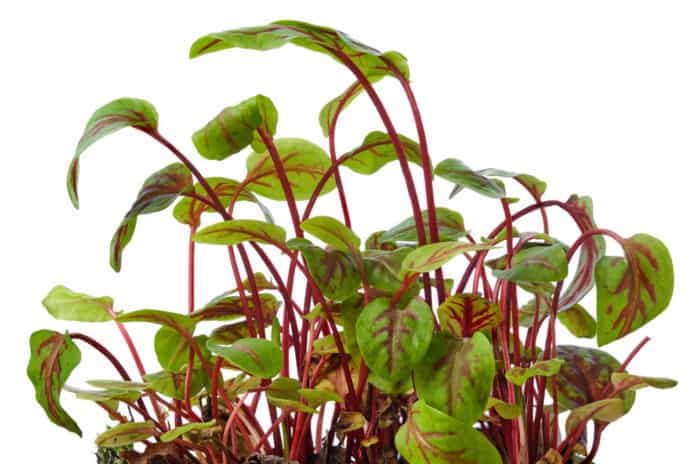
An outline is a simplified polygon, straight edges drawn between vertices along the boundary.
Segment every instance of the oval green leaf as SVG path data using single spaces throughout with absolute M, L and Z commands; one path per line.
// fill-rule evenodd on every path
M 445 208 L 436 208 L 436 222 L 439 233 L 439 239 L 442 241 L 453 241 L 459 239 L 467 234 L 462 216 L 458 212 Z M 418 237 L 414 218 L 410 217 L 393 227 L 383 233 L 379 238 L 379 243 L 400 242 L 410 242 L 414 243 L 418 242 Z M 422 219 L 426 233 L 426 240 L 430 243 L 430 225 L 428 212 L 425 210 L 421 212 Z
M 279 373 L 282 366 L 282 353 L 279 347 L 271 341 L 267 340 L 251 338 L 245 338 L 236 341 L 230 344 L 220 344 L 211 339 L 208 340 L 208 349 L 214 354 L 222 357 L 228 362 L 243 371 L 251 375 L 262 378 L 269 378 L 273 377 Z
M 222 222 L 206 227 L 196 233 L 193 238 L 195 242 L 208 244 L 227 245 L 235 245 L 249 241 L 276 245 L 285 242 L 286 236 L 285 230 L 279 226 L 262 221 L 242 219 L 235 219 Z
M 131 445 L 140 441 L 146 440 L 156 434 L 156 429 L 155 424 L 150 420 L 145 422 L 135 422 L 120 424 L 113 427 L 101 434 L 96 438 L 95 443 L 98 447 L 119 448 L 126 446 Z
M 462 293 L 453 295 L 447 298 L 438 308 L 438 316 L 442 329 L 456 336 L 467 337 L 471 337 L 475 332 L 493 328 L 498 326 L 502 319 L 502 312 L 497 304 L 489 300 L 478 295 Z
M 64 286 L 58 285 L 51 290 L 43 300 L 42 303 L 49 313 L 56 319 L 82 322 L 104 322 L 112 320 L 111 312 L 113 307 L 113 299 L 107 296 L 101 297 L 96 297 L 72 291 Z

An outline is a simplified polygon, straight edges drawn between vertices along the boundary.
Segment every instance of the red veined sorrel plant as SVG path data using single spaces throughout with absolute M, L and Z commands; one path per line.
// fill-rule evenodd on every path
M 89 120 L 69 168 L 67 184 L 71 200 L 78 207 L 77 185 L 80 155 L 93 143 L 120 128 L 133 127 L 164 146 L 178 161 L 149 176 L 111 239 L 111 266 L 118 272 L 140 215 L 160 212 L 175 203 L 173 217 L 190 230 L 187 314 L 156 310 L 116 311 L 111 297 L 93 297 L 57 285 L 42 302 L 51 315 L 60 320 L 115 323 L 139 370 L 135 376 L 102 343 L 82 333 L 41 330 L 32 334 L 28 372 L 39 402 L 54 423 L 80 435 L 80 428 L 59 403 L 63 389 L 104 409 L 110 427 L 96 439 L 101 463 L 365 462 L 370 463 L 592 463 L 607 425 L 630 410 L 639 387 L 673 387 L 673 380 L 628 374 L 627 367 L 646 339 L 622 362 L 598 349 L 556 344 L 557 322 L 579 338 L 595 338 L 601 347 L 634 331 L 664 311 L 672 295 L 673 273 L 669 252 L 660 241 L 644 233 L 625 238 L 594 223 L 590 197 L 573 195 L 566 201 L 544 199 L 546 183 L 530 175 L 493 169 L 473 170 L 457 159 L 446 159 L 433 168 L 418 105 L 411 88 L 406 57 L 394 51 L 382 53 L 335 30 L 294 21 L 280 21 L 269 25 L 206 35 L 192 44 L 191 58 L 231 48 L 272 49 L 291 43 L 332 57 L 351 72 L 356 81 L 321 110 L 319 121 L 328 139 L 328 155 L 321 147 L 300 138 L 275 138 L 278 114 L 271 100 L 260 94 L 222 111 L 192 136 L 196 149 L 206 159 L 223 160 L 248 148 L 246 178 L 207 177 L 158 130 L 158 116 L 151 103 L 127 97 L 99 108 Z M 342 166 L 363 175 L 375 174 L 390 161 L 398 161 L 412 209 L 400 224 L 374 224 L 377 231 L 362 241 L 352 230 L 348 194 L 339 176 Z M 435 204 L 434 176 L 454 184 L 451 197 L 465 189 L 489 198 L 501 213 L 501 222 L 479 241 L 465 229 L 461 214 Z M 198 308 L 193 300 L 196 274 L 194 255 L 197 244 L 216 244 L 228 255 L 231 289 Z M 339 157 L 335 141 L 336 124 L 345 107 L 365 92 L 380 116 L 386 132 L 372 132 L 354 148 Z M 414 140 L 399 134 L 373 84 L 387 76 L 398 81 L 408 101 L 417 132 Z M 99 351 L 118 373 L 117 380 L 91 380 L 89 390 L 65 385 L 80 360 L 80 344 Z M 160 366 L 154 370 L 145 367 L 126 326 L 136 322 L 159 325 L 153 344 Z M 579 232 L 567 245 L 554 236 L 546 214 L 556 208 L 571 217 Z M 312 215 L 318 196 L 336 191 L 340 205 L 339 218 Z M 277 224 L 259 197 L 282 202 L 293 219 L 288 231 Z M 527 207 L 507 195 L 504 181 L 520 183 L 532 201 Z M 240 201 L 257 203 L 261 214 L 255 219 L 237 217 L 234 206 Z M 530 214 L 540 217 L 539 231 L 519 231 L 514 224 Z M 596 318 L 580 303 L 596 284 Z M 622 246 L 624 256 L 605 256 L 606 237 Z M 458 272 L 446 279 L 442 266 L 457 258 Z M 200 333 L 200 322 L 220 321 L 211 333 Z M 203 213 L 220 221 L 203 228 Z M 425 200 L 417 196 L 416 184 L 425 184 Z M 263 269 L 253 269 L 252 260 L 263 262 Z M 568 411 L 562 430 L 559 414 Z M 572 257 L 578 266 L 569 272 Z

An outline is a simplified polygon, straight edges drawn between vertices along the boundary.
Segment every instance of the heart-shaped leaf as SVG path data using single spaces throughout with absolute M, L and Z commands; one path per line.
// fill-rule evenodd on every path
M 462 293 L 449 296 L 438 308 L 438 315 L 442 329 L 456 336 L 467 337 L 471 337 L 475 332 L 496 327 L 502 321 L 502 314 L 499 306 L 495 303 L 478 295 Z
M 79 202 L 77 190 L 80 156 L 89 146 L 103 137 L 125 127 L 134 127 L 149 132 L 157 131 L 158 116 L 154 107 L 149 103 L 143 100 L 131 98 L 122 98 L 113 101 L 99 108 L 90 118 L 79 141 L 68 171 L 67 180 L 67 187 L 71 201 L 75 208 L 79 208 Z
M 306 232 L 316 237 L 323 242 L 335 249 L 343 252 L 357 254 L 360 246 L 360 239 L 354 232 L 339 221 L 329 216 L 317 216 L 306 220 L 301 223 L 301 228 Z
M 597 327 L 596 321 L 593 317 L 585 308 L 578 304 L 568 308 L 557 314 L 558 320 L 575 336 L 581 338 L 592 338 L 596 335 Z
M 373 299 L 361 312 L 356 323 L 356 332 L 358 345 L 361 353 L 368 367 L 378 375 L 390 380 L 397 380 L 407 376 L 411 370 L 424 356 L 429 346 L 433 331 L 434 323 L 431 311 L 428 305 L 421 300 L 413 299 L 402 309 L 391 303 L 390 298 L 382 298 Z
M 182 192 L 191 188 L 193 183 L 190 171 L 183 164 L 174 163 L 156 172 L 147 178 L 140 190 L 135 201 L 125 216 L 112 239 L 111 246 L 111 266 L 116 272 L 120 271 L 123 248 L 130 242 L 138 216 L 142 214 L 149 214 L 161 211 L 171 205 Z
M 566 256 L 566 252 L 562 245 L 558 244 L 552 245 L 542 245 L 525 248 L 521 250 L 512 257 L 510 269 L 494 269 L 493 272 L 496 278 L 516 282 L 520 281 L 543 282 L 553 282 L 561 280 L 567 276 L 568 270 L 568 264 Z
M 234 197 L 236 196 L 236 201 L 243 201 L 256 203 L 264 216 L 266 221 L 272 223 L 274 222 L 272 215 L 266 206 L 251 192 L 240 185 L 240 183 L 234 180 L 221 177 L 211 177 L 206 180 L 224 207 L 227 208 Z M 201 215 L 205 212 L 216 212 L 213 208 L 196 199 L 188 197 L 184 197 L 178 201 L 173 210 L 173 215 L 177 221 L 197 228 L 200 224 Z M 212 202 L 207 192 L 199 182 L 194 187 L 194 191 L 199 195 Z
M 505 374 L 506 379 L 517 386 L 521 386 L 528 380 L 533 377 L 539 376 L 544 377 L 550 377 L 557 374 L 564 362 L 562 359 L 551 359 L 539 361 L 528 367 L 511 367 Z
M 177 331 L 169 327 L 164 326 L 159 329 L 156 334 L 154 340 L 154 347 L 156 355 L 161 367 L 165 370 L 170 371 L 178 371 L 187 364 L 189 350 L 191 343 L 188 338 L 184 337 Z M 209 357 L 206 346 L 207 338 L 205 335 L 200 335 L 193 338 L 204 357 Z M 200 360 L 196 357 L 194 360 L 195 365 L 200 365 Z
M 375 131 L 369 133 L 362 142 L 362 144 L 344 155 L 344 160 L 342 164 L 357 173 L 365 175 L 370 175 L 378 171 L 387 164 L 398 159 L 398 155 L 395 147 L 389 135 L 383 132 Z M 402 135 L 397 135 L 403 147 L 405 156 L 408 161 L 421 166 L 422 162 L 420 146 L 414 141 L 407 137 Z
M 96 438 L 95 443 L 98 447 L 121 448 L 141 441 L 146 440 L 156 434 L 156 429 L 155 424 L 150 420 L 145 422 L 133 422 L 116 425 L 100 435 Z
M 162 434 L 160 437 L 161 441 L 167 443 L 175 440 L 193 431 L 198 431 L 210 429 L 216 425 L 218 422 L 214 419 L 207 422 L 194 422 L 182 425 Z
M 453 241 L 465 236 L 467 232 L 465 228 L 462 216 L 458 213 L 452 210 L 445 208 L 436 208 L 436 222 L 439 233 L 439 237 L 441 241 Z M 380 243 L 397 242 L 418 242 L 417 232 L 414 218 L 410 217 L 386 231 L 380 237 Z M 426 233 L 427 242 L 430 242 L 429 227 L 429 216 L 426 210 L 421 212 L 422 219 Z
M 424 401 L 418 401 L 411 406 L 406 423 L 401 426 L 395 438 L 395 443 L 398 451 L 409 463 L 420 464 L 452 464 L 456 463 L 479 464 L 503 464 L 500 455 L 496 449 L 481 432 L 429 406 Z
M 315 246 L 305 239 L 295 238 L 288 242 L 288 246 L 292 249 L 299 249 L 306 262 L 310 274 L 324 295 L 332 300 L 341 301 L 353 296 L 361 283 L 360 274 L 352 255 L 335 249 L 325 249 Z
M 456 184 L 455 188 L 450 195 L 450 199 L 465 187 L 487 197 L 498 199 L 505 198 L 506 192 L 504 184 L 500 181 L 494 179 L 490 179 L 486 176 L 472 170 L 459 160 L 450 158 L 442 161 L 434 168 L 434 174 Z
M 430 272 L 435 270 L 443 266 L 452 259 L 467 252 L 473 252 L 492 249 L 492 246 L 484 245 L 469 244 L 458 242 L 439 242 L 441 243 L 430 244 L 418 247 L 409 253 L 404 259 L 402 263 L 400 274 L 402 278 L 411 275 Z
M 81 353 L 68 334 L 63 334 L 49 330 L 40 330 L 33 333 L 30 338 L 30 358 L 27 370 L 27 374 L 35 389 L 35 398 L 42 407 L 51 421 L 57 425 L 81 436 L 82 432 L 77 424 L 63 408 L 60 403 L 60 394 L 69 376 L 81 360 Z
M 230 246 L 250 241 L 254 242 L 278 245 L 286 241 L 286 236 L 285 230 L 279 226 L 262 221 L 241 219 L 220 222 L 204 228 L 196 233 L 193 238 L 195 242 L 208 244 L 225 245 Z
M 440 331 L 433 338 L 427 354 L 415 369 L 416 389 L 420 398 L 430 406 L 468 425 L 473 424 L 484 412 L 490 395 L 495 371 L 495 361 L 492 347 L 486 336 L 481 333 L 476 333 L 470 338 L 460 338 Z
M 645 234 L 639 234 L 631 237 L 623 242 L 625 257 L 602 257 L 595 267 L 595 276 L 597 287 L 597 306 L 598 342 L 601 346 L 623 337 L 641 327 L 665 310 L 670 302 L 673 290 L 674 276 L 671 257 L 665 245 L 657 239 Z
M 202 128 L 194 133 L 192 138 L 198 152 L 205 158 L 215 160 L 223 160 L 231 155 L 239 152 L 250 145 L 254 140 L 257 129 L 262 128 L 271 135 L 275 134 L 278 118 L 277 111 L 271 100 L 262 95 L 257 95 L 234 106 L 225 108 L 214 118 Z
M 262 378 L 270 378 L 279 373 L 282 366 L 282 353 L 279 347 L 271 341 L 262 339 L 248 338 L 244 338 L 236 341 L 230 344 L 221 344 L 212 339 L 207 340 L 208 349 L 214 354 L 222 357 L 229 363 L 243 371 L 251 375 Z
M 112 320 L 111 313 L 113 306 L 113 299 L 107 296 L 101 297 L 94 297 L 73 291 L 59 284 L 51 290 L 41 303 L 55 319 L 84 322 L 104 322 Z
M 331 161 L 328 155 L 322 148 L 307 140 L 296 138 L 280 138 L 275 140 L 275 145 L 295 199 L 299 201 L 309 199 L 316 188 L 324 173 L 330 169 Z M 264 197 L 276 200 L 285 200 L 285 193 L 270 154 L 266 151 L 252 153 L 247 160 L 247 177 L 245 181 L 248 189 Z M 324 185 L 320 194 L 328 193 L 336 187 L 332 176 Z

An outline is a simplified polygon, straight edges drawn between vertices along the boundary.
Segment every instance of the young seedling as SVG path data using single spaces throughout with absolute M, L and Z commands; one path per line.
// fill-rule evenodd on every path
M 260 94 L 223 110 L 192 135 L 196 149 L 203 158 L 221 161 L 247 151 L 245 178 L 207 177 L 159 131 L 156 108 L 144 100 L 123 97 L 100 108 L 90 117 L 70 164 L 67 181 L 71 201 L 77 208 L 79 159 L 94 142 L 122 128 L 135 128 L 168 150 L 177 161 L 148 176 L 110 242 L 111 267 L 118 272 L 140 215 L 160 212 L 172 205 L 174 219 L 190 230 L 187 314 L 156 310 L 117 311 L 112 298 L 90 296 L 58 285 L 42 301 L 49 313 L 58 320 L 116 324 L 138 370 L 130 373 L 105 345 L 84 333 L 42 330 L 32 333 L 28 374 L 49 420 L 74 433 L 82 431 L 60 402 L 64 390 L 101 407 L 107 427 L 96 439 L 100 463 L 398 463 L 593 463 L 605 428 L 631 410 L 640 387 L 670 388 L 676 381 L 633 374 L 627 368 L 647 338 L 622 363 L 600 349 L 555 343 L 558 323 L 580 338 L 595 338 L 602 347 L 639 329 L 666 309 L 673 290 L 673 268 L 668 250 L 658 239 L 641 233 L 626 238 L 595 224 L 591 198 L 572 194 L 566 201 L 545 199 L 546 183 L 530 174 L 492 169 L 474 170 L 458 159 L 446 159 L 433 166 L 417 101 L 411 89 L 407 59 L 398 52 L 380 52 L 336 30 L 295 21 L 279 21 L 272 24 L 205 35 L 192 44 L 190 58 L 234 48 L 269 50 L 292 44 L 328 56 L 346 68 L 356 81 L 321 110 L 319 120 L 328 142 L 328 151 L 305 139 L 275 137 L 280 118 L 270 99 Z M 375 232 L 362 240 L 351 228 L 351 188 L 342 184 L 341 168 L 369 176 L 398 161 L 411 207 L 399 224 L 374 224 Z M 435 203 L 434 178 L 453 189 L 450 196 L 482 194 L 501 212 L 501 220 L 481 239 L 466 230 L 461 213 Z M 340 116 L 363 92 L 370 99 L 384 126 L 340 156 L 334 139 Z M 230 262 L 230 286 L 202 307 L 195 302 L 195 282 L 206 269 L 193 258 L 198 245 L 217 245 Z M 395 79 L 404 91 L 417 130 L 414 139 L 399 134 L 374 85 L 383 78 Z M 92 380 L 80 388 L 67 384 L 70 374 L 79 365 L 82 348 L 96 349 L 115 370 L 114 380 Z M 127 330 L 132 322 L 158 325 L 154 345 L 159 366 L 144 366 L 139 351 L 152 340 L 134 341 Z M 554 235 L 546 212 L 559 209 L 577 225 L 577 236 L 564 243 Z M 318 196 L 337 194 L 340 207 L 338 218 L 312 214 Z M 286 229 L 275 223 L 265 200 L 277 201 L 289 210 L 292 222 Z M 254 202 L 260 213 L 254 218 L 237 216 L 237 202 Z M 537 231 L 518 231 L 517 221 L 532 215 L 540 219 Z M 510 183 L 519 184 L 530 201 L 528 206 L 507 194 Z M 605 256 L 606 239 L 620 244 L 624 256 Z M 580 304 L 594 286 L 597 300 L 591 312 Z M 218 321 L 212 333 L 202 330 L 199 323 Z M 418 197 L 417 186 L 424 186 L 425 198 Z

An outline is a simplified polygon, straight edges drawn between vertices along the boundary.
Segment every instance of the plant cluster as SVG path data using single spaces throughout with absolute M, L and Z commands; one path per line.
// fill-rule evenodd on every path
M 196 149 L 205 159 L 222 160 L 248 149 L 246 178 L 204 177 L 191 161 L 159 131 L 156 108 L 144 100 L 123 97 L 102 107 L 89 119 L 69 168 L 67 185 L 73 205 L 78 206 L 77 185 L 80 157 L 95 141 L 122 128 L 133 127 L 165 147 L 178 161 L 149 176 L 113 236 L 110 248 L 111 267 L 118 272 L 139 216 L 173 208 L 174 219 L 190 230 L 187 313 L 148 309 L 118 312 L 111 297 L 94 297 L 57 285 L 42 301 L 47 311 L 58 320 L 115 323 L 134 360 L 138 376 L 129 373 L 106 346 L 84 333 L 41 330 L 32 333 L 28 372 L 40 404 L 54 423 L 80 435 L 82 430 L 59 402 L 63 389 L 104 409 L 110 426 L 96 438 L 101 463 L 344 463 L 593 463 L 605 427 L 631 410 L 638 388 L 675 386 L 674 380 L 630 374 L 627 366 L 648 339 L 644 339 L 623 363 L 600 349 L 556 344 L 558 323 L 580 338 L 595 338 L 602 347 L 635 331 L 666 309 L 674 287 L 670 253 L 659 240 L 643 233 L 626 238 L 595 224 L 590 197 L 573 195 L 566 201 L 544 199 L 546 184 L 532 175 L 495 169 L 474 170 L 455 158 L 431 164 L 423 122 L 409 80 L 408 60 L 396 51 L 382 53 L 336 30 L 295 21 L 282 22 L 206 35 L 193 43 L 191 58 L 232 48 L 267 50 L 291 44 L 327 55 L 347 67 L 356 81 L 321 110 L 319 121 L 328 141 L 328 151 L 302 138 L 275 138 L 279 115 L 270 99 L 261 94 L 224 109 L 192 136 Z M 361 239 L 351 230 L 350 197 L 340 177 L 340 167 L 370 176 L 392 161 L 398 162 L 411 208 L 402 222 Z M 479 240 L 466 229 L 460 212 L 436 206 L 433 182 L 436 177 L 453 184 L 452 197 L 465 190 L 488 197 L 501 214 L 501 221 Z M 229 258 L 231 289 L 199 307 L 195 304 L 196 248 L 200 244 L 217 245 Z M 385 132 L 372 132 L 355 148 L 338 157 L 335 137 L 338 120 L 353 100 L 365 92 L 384 124 Z M 407 98 L 417 132 L 414 140 L 398 133 L 374 85 L 385 76 L 397 80 Z M 98 351 L 114 367 L 118 378 L 90 380 L 83 390 L 65 384 L 80 361 L 80 344 Z M 159 325 L 154 340 L 159 370 L 147 369 L 127 328 L 133 322 Z M 557 208 L 577 225 L 578 233 L 569 246 L 552 234 L 547 211 Z M 311 214 L 319 196 L 337 192 L 341 209 L 337 218 Z M 261 198 L 282 202 L 293 220 L 288 232 L 276 223 Z M 235 207 L 239 201 L 258 204 L 259 214 L 255 219 L 237 217 Z M 517 182 L 531 201 L 525 206 L 507 194 L 506 183 Z M 515 223 L 529 215 L 539 218 L 539 231 L 519 231 Z M 606 238 L 620 244 L 624 256 L 605 256 Z M 587 311 L 580 301 L 595 287 L 595 312 Z M 201 331 L 202 322 L 217 322 L 213 332 Z M 424 204 L 415 186 L 423 182 Z M 445 278 L 444 266 L 454 274 Z

